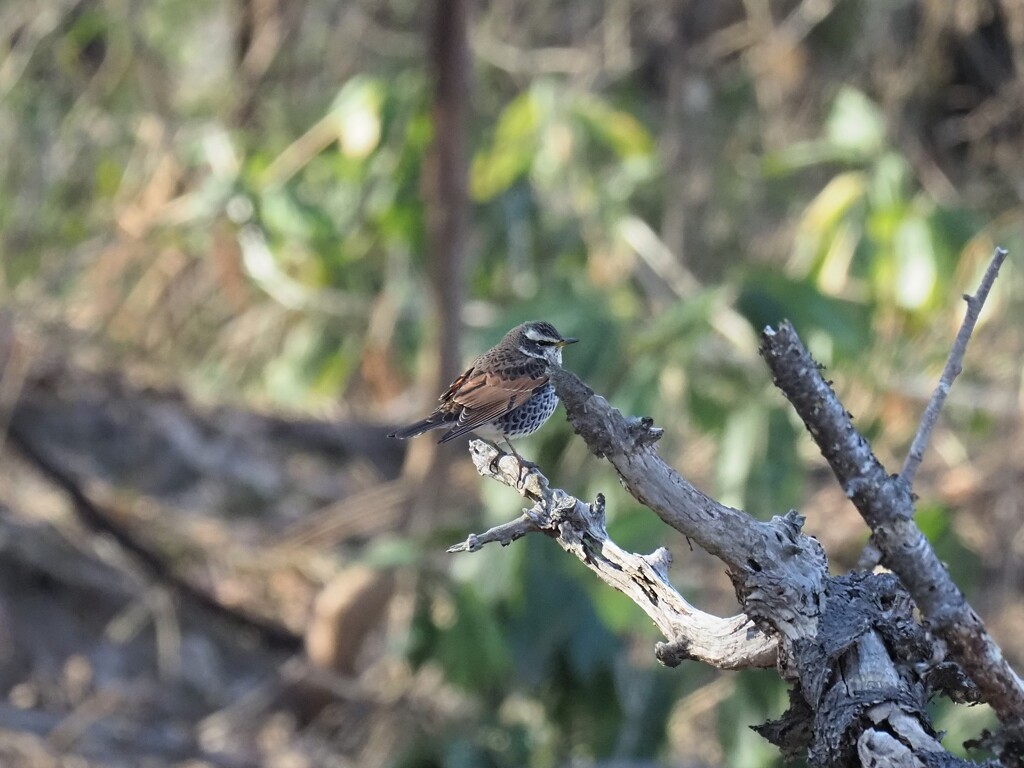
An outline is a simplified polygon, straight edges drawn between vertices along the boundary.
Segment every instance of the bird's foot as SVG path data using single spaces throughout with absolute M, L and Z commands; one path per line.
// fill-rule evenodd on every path
M 502 470 L 500 464 L 501 459 L 510 455 L 514 455 L 519 463 L 522 464 L 523 460 L 513 449 L 509 452 L 504 449 L 496 443 L 487 441 L 496 451 L 488 466 L 491 474 L 502 474 Z M 522 479 L 522 473 L 520 467 L 520 483 Z M 506 443 L 507 448 L 512 447 Z
M 531 472 L 539 469 L 537 464 L 522 457 L 510 442 L 506 440 L 508 447 L 519 463 L 519 472 L 518 483 L 519 487 L 523 486 L 526 479 Z
M 508 441 L 503 440 L 504 448 L 495 443 L 486 441 L 498 451 L 492 457 L 488 466 L 490 474 L 499 475 L 505 471 L 500 465 L 501 459 L 507 456 L 514 456 L 517 462 L 518 470 L 517 487 L 522 489 L 531 473 L 539 469 L 537 464 L 522 457 Z
M 497 447 L 492 445 L 497 450 L 493 455 L 488 465 L 489 474 L 496 475 L 500 474 L 499 460 L 505 454 Z

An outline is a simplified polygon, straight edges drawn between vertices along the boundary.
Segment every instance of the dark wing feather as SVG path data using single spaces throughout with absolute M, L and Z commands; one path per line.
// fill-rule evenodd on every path
M 459 392 L 467 381 L 474 373 L 475 367 L 480 361 L 478 360 L 452 382 L 448 389 L 437 399 L 442 403 L 446 403 L 452 400 L 455 395 Z
M 500 375 L 493 372 L 470 369 L 457 380 L 445 395 L 452 409 L 461 408 L 458 423 L 441 438 L 442 443 L 470 432 L 482 425 L 495 420 L 523 404 L 539 389 L 548 383 L 544 361 L 532 359 L 514 370 L 506 370 Z

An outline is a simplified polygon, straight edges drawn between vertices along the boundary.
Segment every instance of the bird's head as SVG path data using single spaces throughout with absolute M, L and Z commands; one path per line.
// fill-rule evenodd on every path
M 532 321 L 523 324 L 514 329 L 510 334 L 515 334 L 517 345 L 521 352 L 531 357 L 540 358 L 552 363 L 560 365 L 562 361 L 562 349 L 565 345 L 575 343 L 579 339 L 568 337 L 564 337 L 549 323 L 542 321 Z

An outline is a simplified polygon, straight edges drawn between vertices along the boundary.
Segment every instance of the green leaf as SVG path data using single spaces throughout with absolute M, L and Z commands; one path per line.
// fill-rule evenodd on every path
M 796 142 L 779 150 L 765 152 L 760 161 L 761 173 L 767 177 L 788 175 L 802 169 L 830 162 L 855 162 L 860 156 L 821 140 Z
M 894 242 L 894 250 L 897 263 L 897 271 L 894 288 L 896 302 L 905 309 L 914 310 L 922 310 L 933 296 L 937 277 L 936 261 L 930 230 L 926 221 L 922 218 L 914 217 L 905 220 L 897 230 Z
M 719 500 L 726 505 L 742 508 L 746 507 L 746 485 L 752 469 L 754 457 L 762 453 L 766 437 L 767 423 L 765 407 L 755 402 L 748 402 L 745 407 L 736 408 L 728 415 L 716 462 L 716 483 L 719 493 Z
M 587 593 L 570 571 L 590 583 L 591 576 L 581 565 L 570 560 L 553 543 L 528 537 L 524 541 L 526 551 L 520 576 L 524 591 L 521 606 L 506 622 L 506 631 L 518 659 L 522 660 L 519 672 L 520 680 L 532 684 L 542 684 L 559 674 L 568 676 L 566 685 L 579 685 L 593 681 L 613 663 L 619 643 L 599 618 Z
M 872 157 L 881 152 L 885 144 L 886 132 L 885 118 L 879 108 L 861 92 L 853 88 L 846 87 L 841 90 L 836 97 L 830 114 L 826 123 L 826 135 L 832 146 L 855 153 L 865 159 Z
M 781 407 L 766 408 L 766 446 L 755 454 L 753 464 L 748 475 L 745 509 L 752 514 L 766 517 L 799 505 L 802 499 L 803 487 L 803 465 L 798 452 L 798 441 L 803 437 L 803 430 L 796 427 L 790 411 Z M 766 398 L 755 398 L 760 402 L 775 402 Z
M 802 276 L 811 271 L 814 266 L 818 266 L 818 285 L 827 292 L 836 292 L 846 279 L 856 239 L 846 235 L 854 229 L 848 223 L 852 211 L 864 198 L 867 179 L 863 172 L 846 172 L 833 177 L 804 210 L 795 238 L 794 253 L 790 260 L 791 269 Z
M 302 240 L 308 240 L 312 238 L 314 226 L 307 216 L 306 211 L 289 188 L 275 188 L 263 194 L 260 200 L 260 212 L 261 220 L 268 230 L 272 232 L 298 238 Z
M 484 201 L 492 198 L 511 187 L 513 183 L 529 171 L 537 150 L 540 121 L 539 105 L 533 90 L 522 93 L 510 102 L 499 117 L 493 141 L 490 148 L 477 154 L 472 163 L 470 171 L 470 191 L 475 200 Z
M 775 325 L 783 319 L 789 319 L 802 335 L 813 329 L 827 334 L 834 343 L 837 358 L 852 358 L 863 354 L 863 349 L 869 345 L 871 315 L 869 306 L 825 295 L 810 280 L 794 280 L 773 270 L 755 269 L 749 272 L 743 281 L 743 287 L 736 303 L 737 308 L 759 332 L 766 325 Z M 827 364 L 831 361 L 821 360 Z
M 936 504 L 919 504 L 915 515 L 915 519 L 919 528 L 930 541 L 934 542 L 949 529 L 949 511 L 943 506 Z
M 651 155 L 654 148 L 654 140 L 648 130 L 634 117 L 629 113 L 617 110 L 591 94 L 578 96 L 573 103 L 573 111 L 590 135 L 614 151 L 619 157 L 626 158 Z
M 454 601 L 455 618 L 451 626 L 442 629 L 437 640 L 436 657 L 450 681 L 469 690 L 484 692 L 502 685 L 506 679 L 511 667 L 509 649 L 492 608 L 483 601 L 470 584 L 456 585 L 450 596 Z
M 875 164 L 870 183 L 870 194 L 872 205 L 878 208 L 892 208 L 897 209 L 906 207 L 910 198 L 909 190 L 912 171 L 906 159 L 901 155 L 895 152 L 885 152 Z

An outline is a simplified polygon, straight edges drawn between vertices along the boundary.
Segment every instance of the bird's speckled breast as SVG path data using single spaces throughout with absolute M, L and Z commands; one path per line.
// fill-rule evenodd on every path
M 494 424 L 506 437 L 514 438 L 531 434 L 540 428 L 550 417 L 557 407 L 558 399 L 551 384 L 547 384 L 520 406 L 496 420 Z

